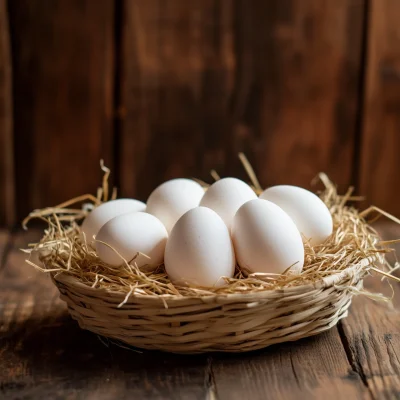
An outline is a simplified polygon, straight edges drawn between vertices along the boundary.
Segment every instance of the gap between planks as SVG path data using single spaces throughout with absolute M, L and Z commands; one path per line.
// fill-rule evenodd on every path
M 354 372 L 358 375 L 370 394 L 371 398 L 374 398 L 371 390 L 369 387 L 368 382 L 364 373 L 361 365 L 359 361 L 354 358 L 351 350 L 349 341 L 344 332 L 342 321 L 339 321 L 337 327 L 338 332 L 344 349 L 350 366 Z
M 6 264 L 7 257 L 11 250 L 13 245 L 13 230 L 11 229 L 1 229 L 0 232 L 0 273 L 4 268 Z

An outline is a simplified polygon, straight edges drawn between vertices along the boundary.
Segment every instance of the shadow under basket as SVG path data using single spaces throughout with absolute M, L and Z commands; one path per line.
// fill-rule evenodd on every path
M 223 352 L 244 352 L 264 348 L 273 344 L 296 340 L 323 332 L 336 325 L 339 320 L 347 316 L 354 290 L 362 290 L 363 279 L 372 260 L 364 259 L 359 263 L 311 284 L 245 294 L 214 294 L 207 296 L 143 295 L 134 293 L 124 302 L 125 294 L 99 288 L 93 288 L 82 283 L 77 278 L 62 272 L 52 273 L 52 279 L 61 293 L 61 299 L 67 303 L 70 314 L 82 328 L 138 348 L 158 350 L 176 353 L 196 353 L 216 351 Z M 123 301 L 123 307 L 119 307 Z

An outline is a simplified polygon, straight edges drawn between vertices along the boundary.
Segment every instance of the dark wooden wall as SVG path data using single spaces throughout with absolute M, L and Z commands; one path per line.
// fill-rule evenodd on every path
M 400 3 L 396 0 L 90 0 L 0 0 L 0 224 L 16 222 L 33 208 L 48 206 L 85 192 L 94 192 L 100 181 L 99 158 L 113 169 L 113 182 L 120 187 L 121 195 L 145 199 L 155 185 L 171 177 L 194 176 L 208 180 L 210 169 L 215 168 L 222 175 L 245 177 L 237 157 L 239 151 L 245 152 L 254 166 L 262 184 L 290 183 L 310 187 L 310 181 L 320 171 L 325 171 L 342 187 L 353 184 L 369 197 L 367 201 L 399 215 L 400 114 Z

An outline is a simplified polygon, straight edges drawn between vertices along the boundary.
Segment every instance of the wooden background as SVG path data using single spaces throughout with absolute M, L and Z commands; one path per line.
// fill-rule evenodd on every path
M 214 168 L 223 176 L 231 175 L 245 177 L 237 157 L 239 151 L 246 152 L 263 185 L 286 183 L 310 187 L 310 181 L 320 171 L 325 171 L 343 188 L 351 184 L 368 197 L 368 201 L 400 216 L 400 187 L 397 173 L 400 167 L 400 3 L 396 0 L 89 0 L 0 0 L 0 224 L 14 225 L 32 209 L 52 205 L 79 194 L 95 191 L 100 181 L 99 161 L 102 157 L 113 172 L 113 183 L 119 187 L 121 195 L 145 199 L 155 186 L 168 178 L 192 175 L 209 181 L 209 169 Z

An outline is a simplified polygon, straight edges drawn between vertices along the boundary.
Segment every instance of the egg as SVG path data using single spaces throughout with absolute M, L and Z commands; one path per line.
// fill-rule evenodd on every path
M 222 219 L 211 209 L 204 207 L 198 207 L 189 211 L 182 216 L 175 225 L 170 234 L 165 251 L 165 266 L 167 274 L 173 282 L 184 285 L 209 287 L 216 286 L 222 286 L 226 283 L 222 277 L 232 277 L 235 269 L 235 256 L 230 236 L 228 229 Z
M 329 210 L 323 201 L 313 193 L 300 187 L 285 185 L 281 185 L 268 188 L 260 195 L 260 198 L 273 202 L 283 209 L 292 219 L 301 233 L 309 240 L 311 245 L 317 245 L 322 243 L 332 234 L 333 228 L 333 224 L 332 217 Z
M 200 203 L 201 206 L 207 207 L 215 211 L 223 220 L 229 229 L 231 228 L 231 224 L 235 214 L 240 207 L 241 206 L 248 201 L 257 198 L 256 194 L 251 188 L 251 187 L 244 182 L 238 179 L 229 177 L 221 179 L 212 184 L 207 190 Z
M 92 243 L 94 235 L 96 236 L 101 227 L 107 222 L 118 215 L 134 212 L 140 212 L 146 210 L 146 204 L 140 201 L 133 199 L 116 199 L 118 200 L 113 200 L 103 203 L 92 210 L 84 220 L 81 226 L 81 231 L 84 235 L 88 244 Z
M 188 179 L 179 178 L 168 181 L 157 187 L 150 195 L 147 201 L 147 207 L 146 211 L 159 219 L 164 225 L 169 233 L 177 221 L 182 215 L 191 209 L 198 206 L 204 194 L 204 189 L 195 181 Z
M 244 204 L 237 212 L 234 218 L 232 228 L 232 238 L 237 259 L 240 266 L 253 272 L 268 273 L 275 273 L 280 274 L 290 267 L 292 272 L 298 273 L 302 270 L 304 262 L 304 249 L 301 235 L 291 218 L 279 207 L 275 204 L 266 200 L 260 199 L 255 199 Z
M 129 262 L 136 256 L 138 252 L 142 253 L 135 258 L 135 262 L 139 268 L 145 266 L 152 268 L 162 264 L 168 235 L 164 226 L 156 217 L 144 212 L 136 212 L 118 216 L 108 221 L 99 231 L 96 238 L 96 248 L 99 258 L 104 262 L 113 266 L 117 266 L 123 263 L 122 257 Z M 116 251 L 120 254 L 119 256 Z

